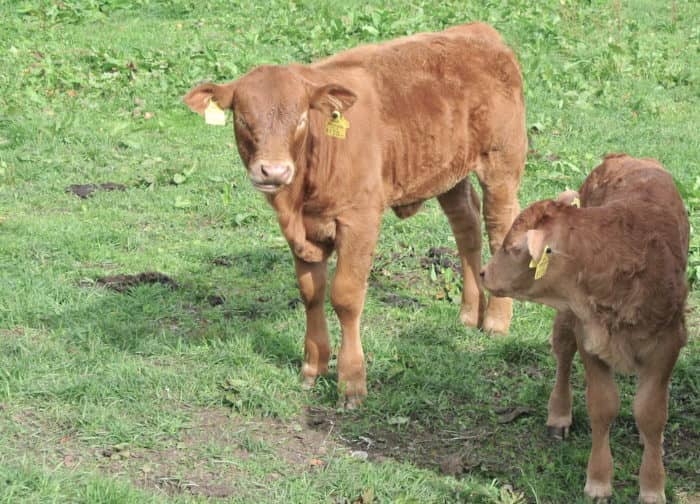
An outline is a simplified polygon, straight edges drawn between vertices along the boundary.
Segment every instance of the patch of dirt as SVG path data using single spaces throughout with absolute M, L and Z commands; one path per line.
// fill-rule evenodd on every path
M 380 253 L 376 254 L 373 260 L 372 272 L 377 273 L 390 266 L 409 266 L 411 262 L 415 259 L 416 255 L 413 247 L 401 244 L 399 245 L 403 250 L 400 252 L 394 252 L 390 254 L 384 254 Z
M 335 436 L 351 449 L 366 452 L 369 460 L 379 462 L 389 459 L 412 463 L 420 467 L 457 477 L 477 472 L 492 478 L 501 478 L 505 481 L 518 477 L 517 466 L 532 454 L 550 450 L 563 443 L 571 445 L 571 450 L 579 449 L 582 442 L 586 450 L 590 449 L 590 432 L 587 418 L 575 418 L 572 428 L 574 440 L 562 441 L 552 439 L 547 435 L 543 417 L 540 424 L 525 420 L 537 412 L 528 406 L 498 407 L 474 404 L 474 410 L 492 409 L 494 415 L 481 415 L 474 426 L 465 429 L 458 418 L 443 417 L 439 425 L 423 424 L 420 418 L 406 418 L 392 427 L 392 422 L 373 422 L 371 429 L 361 434 L 347 435 L 348 431 L 357 431 L 352 426 L 358 413 L 339 413 L 335 410 L 320 408 L 308 408 L 306 420 L 309 427 L 326 432 L 334 428 Z M 700 472 L 693 463 L 672 463 L 682 457 L 692 457 L 700 445 L 700 434 L 692 431 L 689 427 L 666 433 L 664 445 L 666 470 L 669 478 L 682 479 L 684 485 L 697 478 Z M 617 442 L 636 447 L 638 439 L 635 428 Z M 616 420 L 617 430 L 629 431 L 619 423 L 625 419 L 623 415 Z M 690 491 L 697 491 L 697 487 L 691 484 Z M 516 424 L 528 421 L 526 426 Z M 585 472 L 585 465 L 579 469 Z
M 69 426 L 51 424 L 30 409 L 12 414 L 11 421 L 27 434 L 12 436 L 17 453 L 41 460 L 52 466 L 62 466 L 73 469 L 95 467 L 101 472 L 122 479 L 128 479 L 139 488 L 171 496 L 186 494 L 210 498 L 249 497 L 252 501 L 266 483 L 292 473 L 314 472 L 323 469 L 337 454 L 349 452 L 337 439 L 333 421 L 321 428 L 307 426 L 304 418 L 284 422 L 268 418 L 245 419 L 224 408 L 194 409 L 188 428 L 182 430 L 177 437 L 163 442 L 156 448 L 146 448 L 124 444 L 109 446 L 89 446 Z M 272 456 L 282 463 L 283 474 L 272 472 L 262 480 L 247 471 L 245 462 L 259 456 L 266 458 Z M 43 443 L 34 442 L 39 432 Z
M 287 307 L 292 310 L 297 309 L 295 308 L 302 306 L 303 308 L 303 301 L 299 298 L 292 298 L 294 299 L 289 300 L 287 304 Z
M 20 326 L 16 326 L 16 327 L 9 329 L 0 329 L 0 334 L 4 337 L 24 336 L 26 331 L 25 328 Z
M 460 276 L 462 272 L 460 257 L 457 251 L 446 247 L 433 247 L 428 250 L 427 256 L 421 258 L 420 264 L 425 269 L 435 268 L 436 273 L 440 273 L 443 269 L 451 269 Z
M 402 295 L 391 292 L 389 293 L 385 293 L 379 297 L 380 301 L 391 306 L 403 308 L 419 308 L 424 305 L 416 298 Z
M 71 185 L 65 188 L 65 192 L 72 193 L 83 199 L 90 197 L 97 191 L 126 191 L 126 186 L 122 184 L 110 182 L 106 183 L 96 184 L 77 184 Z
M 387 279 L 396 282 L 400 282 L 404 281 L 413 282 L 417 280 L 416 270 L 420 269 L 416 260 L 416 254 L 412 247 L 401 243 L 402 251 L 389 254 L 378 253 L 374 258 L 372 268 L 370 272 L 370 282 L 376 284 Z
M 273 313 L 273 309 L 259 304 L 251 304 L 247 306 L 236 307 L 230 310 L 224 311 L 224 317 L 229 319 L 235 317 L 239 317 L 249 321 L 254 321 L 269 316 Z
M 233 264 L 233 258 L 230 256 L 219 256 L 212 259 L 212 263 L 215 265 L 225 267 L 231 267 Z
M 336 411 L 310 407 L 307 411 L 307 426 L 324 431 L 335 425 L 341 431 L 337 436 L 353 449 L 367 452 L 369 460 L 379 462 L 388 459 L 413 463 L 417 466 L 456 476 L 478 467 L 484 470 L 491 470 L 502 474 L 503 461 L 482 448 L 493 444 L 498 435 L 495 425 L 492 430 L 481 426 L 469 430 L 453 431 L 449 426 L 444 428 L 428 429 L 418 423 L 410 420 L 400 429 L 393 429 L 387 425 L 380 425 L 371 431 L 356 437 L 342 437 L 343 423 L 352 422 L 352 415 L 344 414 L 337 415 Z
M 501 424 L 510 423 L 514 421 L 519 417 L 523 415 L 531 414 L 534 412 L 533 408 L 521 406 L 512 407 L 498 408 L 494 411 L 498 414 L 497 422 Z
M 171 277 L 159 272 L 144 272 L 134 275 L 118 275 L 102 277 L 96 280 L 96 284 L 120 292 L 124 292 L 139 285 L 146 284 L 161 284 L 172 289 L 177 289 L 178 285 Z
M 208 302 L 210 306 L 219 306 L 224 304 L 225 303 L 225 299 L 223 296 L 219 295 L 211 295 L 207 296 L 207 302 Z
M 274 419 L 243 419 L 219 408 L 196 411 L 191 422 L 192 427 L 186 430 L 174 446 L 166 449 L 134 450 L 130 458 L 107 462 L 103 468 L 111 473 L 128 472 L 135 483 L 143 488 L 159 490 L 169 495 L 186 493 L 217 498 L 245 495 L 250 489 L 242 488 L 239 480 L 247 481 L 248 486 L 252 477 L 242 478 L 247 473 L 239 464 L 261 452 L 269 452 L 288 466 L 285 471 L 313 471 L 323 467 L 339 446 L 332 438 L 332 427 L 326 432 L 302 427 L 302 423 L 295 421 L 285 423 Z M 207 453 L 208 447 L 225 447 L 226 450 Z M 282 474 L 272 473 L 267 476 L 268 481 L 280 478 Z
M 559 442 L 548 439 L 543 425 L 537 431 L 513 425 L 530 412 L 527 408 L 496 409 L 493 413 L 508 416 L 508 426 L 493 421 L 493 415 L 484 414 L 472 428 L 461 427 L 459 418 L 444 417 L 438 425 L 421 424 L 420 418 L 407 418 L 398 423 L 375 421 L 370 430 L 361 434 L 346 435 L 365 412 L 339 412 L 332 408 L 308 407 L 302 416 L 285 422 L 268 418 L 243 418 L 224 408 L 193 409 L 188 426 L 175 437 L 164 441 L 155 448 L 132 447 L 127 445 L 105 446 L 89 446 L 70 425 L 47 424 L 40 416 L 29 410 L 14 413 L 10 418 L 26 430 L 22 440 L 15 435 L 10 438 L 17 454 L 43 460 L 46 464 L 76 469 L 82 466 L 95 467 L 106 474 L 131 481 L 140 488 L 169 496 L 186 495 L 216 498 L 258 499 L 268 483 L 290 474 L 312 473 L 321 470 L 339 455 L 380 463 L 388 459 L 406 462 L 447 475 L 458 477 L 477 472 L 493 477 L 508 478 L 515 475 L 519 462 L 536 450 L 544 450 Z M 698 448 L 698 433 L 679 430 L 666 435 L 666 467 L 671 478 L 678 476 L 692 480 L 694 469 L 691 465 L 682 472 L 667 459 L 677 457 L 679 450 L 687 456 Z M 272 472 L 263 478 L 249 473 L 246 462 L 257 457 L 273 457 L 281 462 L 280 473 Z M 574 430 L 587 432 L 587 422 L 576 424 Z M 474 404 L 475 411 L 489 406 Z M 36 444 L 37 433 L 41 434 L 42 443 Z M 691 485 L 690 492 L 698 490 Z

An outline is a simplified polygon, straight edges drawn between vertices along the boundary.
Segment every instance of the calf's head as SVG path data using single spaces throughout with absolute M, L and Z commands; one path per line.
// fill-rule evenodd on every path
M 239 154 L 248 172 L 249 179 L 258 190 L 273 194 L 292 182 L 297 172 L 299 160 L 303 158 L 305 145 L 309 130 L 311 112 L 323 114 L 330 119 L 335 112 L 342 112 L 352 106 L 357 96 L 345 87 L 332 83 L 317 84 L 320 79 L 309 80 L 292 67 L 265 65 L 257 68 L 235 81 L 224 84 L 207 83 L 196 86 L 183 99 L 190 109 L 202 115 L 213 100 L 220 108 L 233 110 L 235 136 Z
M 568 202 L 569 198 L 562 197 L 557 200 L 546 200 L 535 203 L 527 208 L 516 218 L 501 247 L 497 250 L 481 272 L 484 287 L 495 295 L 542 302 L 556 307 L 568 274 L 569 255 L 566 250 L 568 242 L 565 235 L 569 228 L 567 222 L 578 209 L 574 207 Z

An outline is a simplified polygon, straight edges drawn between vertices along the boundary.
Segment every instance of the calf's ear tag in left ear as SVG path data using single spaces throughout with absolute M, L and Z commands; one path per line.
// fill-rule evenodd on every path
M 573 206 L 577 208 L 580 208 L 581 206 L 580 198 L 578 196 L 571 201 L 571 206 Z
M 537 280 L 543 277 L 547 270 L 549 261 L 549 257 L 552 251 L 551 247 L 545 245 L 545 250 L 541 257 L 536 263 L 534 259 L 532 259 L 529 264 L 529 267 L 535 269 L 535 274 L 534 279 Z
M 325 127 L 325 131 L 326 135 L 335 138 L 342 139 L 346 139 L 346 132 L 350 125 L 349 121 L 344 117 L 343 117 L 341 112 L 335 109 L 332 114 L 332 118 L 328 120 Z
M 210 125 L 221 126 L 225 126 L 226 122 L 226 118 L 224 110 L 219 107 L 214 100 L 210 100 L 204 112 L 205 123 Z

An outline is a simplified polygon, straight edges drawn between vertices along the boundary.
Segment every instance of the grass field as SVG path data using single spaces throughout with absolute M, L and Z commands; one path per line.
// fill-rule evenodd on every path
M 181 96 L 200 79 L 231 80 L 260 63 L 306 62 L 355 45 L 475 20 L 491 22 L 518 53 L 525 76 L 531 151 L 520 196 L 523 205 L 578 185 L 606 151 L 659 158 L 674 175 L 688 205 L 695 233 L 691 246 L 690 342 L 675 369 L 666 437 L 667 494 L 673 502 L 700 502 L 700 138 L 698 134 L 700 103 L 700 4 L 692 0 L 584 1 L 390 1 L 62 0 L 0 1 L 0 502 L 194 502 L 221 499 L 237 502 L 352 503 L 387 502 L 581 502 L 590 440 L 580 362 L 575 367 L 575 421 L 569 441 L 551 442 L 545 431 L 546 405 L 555 370 L 548 343 L 552 310 L 517 302 L 511 336 L 496 339 L 459 325 L 455 242 L 435 201 L 411 220 L 385 216 L 363 320 L 363 342 L 368 360 L 369 399 L 357 412 L 336 411 L 336 377 L 323 378 L 313 391 L 302 392 L 299 381 L 304 321 L 289 253 L 272 212 L 246 180 L 229 128 L 208 127 L 181 103 Z M 634 502 L 641 451 L 631 410 L 634 379 L 620 377 L 623 406 L 611 437 L 615 466 L 615 502 Z M 145 283 L 120 293 L 99 284 L 99 277 L 161 271 L 175 283 Z M 97 191 L 86 200 L 64 190 L 70 184 L 122 183 L 125 190 Z M 337 344 L 338 326 L 329 306 L 330 326 Z

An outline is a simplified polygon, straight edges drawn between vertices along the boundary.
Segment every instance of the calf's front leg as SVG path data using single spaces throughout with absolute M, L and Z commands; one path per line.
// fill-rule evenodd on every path
M 584 364 L 586 379 L 586 398 L 592 433 L 592 446 L 588 462 L 586 482 L 584 492 L 588 497 L 595 499 L 605 499 L 612 495 L 613 461 L 610 449 L 609 440 L 610 425 L 619 412 L 619 397 L 614 378 L 613 370 L 604 362 L 584 349 L 582 345 L 578 345 L 579 351 Z
M 547 430 L 551 436 L 557 439 L 565 439 L 568 435 L 572 420 L 572 394 L 570 380 L 572 362 L 576 352 L 576 338 L 575 331 L 578 318 L 571 312 L 567 311 L 561 311 L 556 314 L 552 332 L 551 345 L 557 362 L 555 383 L 549 399 L 548 406 Z
M 330 354 L 330 343 L 324 309 L 327 273 L 327 261 L 325 257 L 321 262 L 309 263 L 304 261 L 295 256 L 295 268 L 301 296 L 305 306 L 306 314 L 306 328 L 304 350 L 304 362 L 302 366 L 303 387 L 308 388 L 313 386 L 317 376 L 327 373 Z
M 339 399 L 340 406 L 351 410 L 359 405 L 367 394 L 365 362 L 360 336 L 360 320 L 364 304 L 367 286 L 367 281 L 378 234 L 380 215 L 362 215 L 346 220 L 339 220 L 336 237 L 337 264 L 331 292 L 331 302 L 341 325 L 341 345 L 337 360 Z

